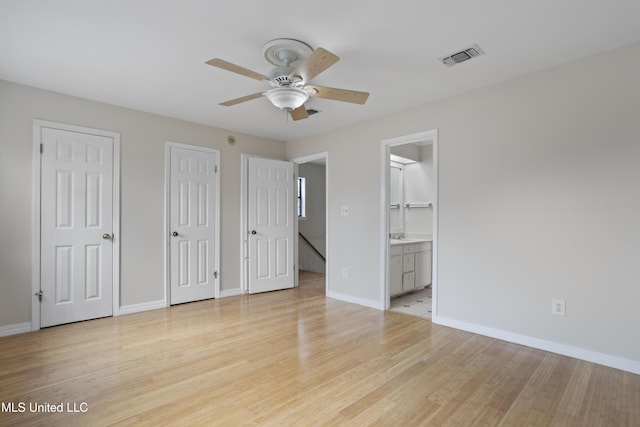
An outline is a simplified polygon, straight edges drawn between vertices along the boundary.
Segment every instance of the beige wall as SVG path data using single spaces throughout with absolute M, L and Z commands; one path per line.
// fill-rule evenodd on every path
M 381 208 L 381 140 L 435 128 L 439 130 L 438 322 L 447 319 L 532 337 L 640 362 L 640 347 L 635 326 L 640 322 L 638 272 L 640 225 L 636 219 L 640 206 L 640 121 L 637 116 L 640 109 L 640 44 L 625 48 L 350 127 L 287 144 L 286 157 L 293 158 L 328 151 L 330 248 L 328 293 L 361 303 L 378 306 L 382 301 L 379 269 L 371 267 L 382 263 Z M 221 149 L 222 281 L 225 289 L 237 287 L 239 272 L 239 237 L 240 152 L 275 157 L 285 155 L 283 143 L 239 134 L 236 146 L 226 145 L 227 131 L 106 105 L 0 81 L 0 232 L 4 239 L 0 249 L 0 326 L 29 322 L 31 302 L 31 159 L 32 119 L 37 118 L 118 132 L 122 135 L 121 214 L 121 304 L 126 305 L 155 301 L 163 297 L 162 225 L 164 168 L 164 144 L 166 140 L 207 146 Z M 550 315 L 552 297 L 567 300 L 567 318 Z M 340 216 L 340 206 L 350 206 L 350 216 Z M 342 267 L 348 267 L 349 278 L 341 278 Z
M 640 181 L 640 44 L 628 47 L 434 103 L 416 107 L 369 122 L 287 144 L 287 157 L 294 158 L 321 151 L 329 151 L 330 235 L 328 292 L 364 302 L 380 303 L 380 272 L 371 266 L 382 262 L 381 211 L 381 140 L 437 128 L 439 132 L 439 173 L 438 316 L 441 321 L 453 321 L 507 332 L 640 362 L 640 342 L 637 338 L 637 326 L 640 322 L 640 288 L 637 265 L 640 258 L 640 192 L 638 188 Z M 551 298 L 566 299 L 566 318 L 551 315 Z M 350 205 L 350 217 L 339 216 L 341 205 Z M 349 266 L 349 279 L 341 278 L 341 267 Z
M 117 132 L 121 133 L 121 306 L 162 300 L 164 296 L 164 261 L 163 248 L 165 140 L 220 149 L 221 178 L 221 290 L 237 288 L 239 284 L 240 260 L 240 154 L 244 153 L 283 159 L 285 148 L 283 142 L 266 139 L 85 100 L 19 85 L 0 80 L 0 214 L 0 235 L 4 237 L 0 250 L 0 326 L 31 322 L 31 236 L 32 124 L 34 118 Z M 226 136 L 231 134 L 236 135 L 237 142 L 232 147 L 226 143 Z

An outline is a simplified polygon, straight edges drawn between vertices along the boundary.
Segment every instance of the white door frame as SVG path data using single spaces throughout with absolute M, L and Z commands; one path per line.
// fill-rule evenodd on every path
M 31 331 L 40 330 L 40 302 L 36 294 L 41 290 L 41 256 L 40 252 L 41 244 L 41 172 L 42 158 L 40 150 L 42 128 L 50 128 L 102 136 L 113 139 L 113 196 L 112 215 L 113 242 L 112 246 L 113 254 L 113 281 L 112 285 L 113 297 L 113 316 L 119 316 L 119 303 L 120 277 L 119 273 L 120 233 L 119 225 L 120 221 L 120 133 L 37 119 L 33 119 L 32 159 L 32 263 L 32 288 Z
M 172 147 L 216 154 L 218 171 L 217 169 L 214 189 L 215 193 L 215 204 L 216 208 L 214 226 L 214 271 L 217 271 L 214 288 L 214 299 L 220 298 L 220 210 L 220 171 L 218 165 L 220 162 L 220 150 L 212 148 L 168 141 L 165 141 L 165 198 L 164 203 L 165 207 L 164 222 L 164 248 L 165 270 L 164 302 L 166 307 L 170 306 L 170 294 L 171 276 L 170 259 L 171 255 L 170 246 L 171 241 L 170 236 L 170 204 L 171 176 L 170 151 Z
M 298 168 L 299 164 L 306 163 L 317 160 L 325 160 L 325 244 L 325 257 L 327 261 L 325 264 L 325 295 L 328 289 L 329 267 L 330 254 L 329 251 L 330 246 L 329 243 L 329 218 L 330 220 L 329 209 L 329 153 L 326 151 L 318 153 L 291 159 L 295 167 L 295 178 L 298 179 Z M 294 273 L 295 277 L 295 286 L 298 287 L 299 262 L 298 258 L 299 254 L 298 241 L 298 221 L 295 222 L 294 239 L 295 269 Z
M 384 303 L 384 309 L 388 309 L 390 305 L 389 280 L 389 202 L 390 181 L 389 164 L 390 148 L 394 146 L 418 142 L 431 141 L 433 148 L 433 183 L 434 187 L 433 208 L 432 276 L 432 320 L 437 321 L 438 269 L 438 212 L 439 208 L 438 187 L 438 128 L 389 139 L 381 140 L 381 168 L 382 172 L 381 193 L 381 218 L 382 218 L 380 239 L 381 243 L 381 269 L 380 298 Z
M 248 164 L 249 158 L 262 156 L 257 156 L 241 153 L 241 178 L 240 213 L 240 270 L 240 294 L 248 293 L 248 259 L 249 255 L 248 242 L 248 187 Z

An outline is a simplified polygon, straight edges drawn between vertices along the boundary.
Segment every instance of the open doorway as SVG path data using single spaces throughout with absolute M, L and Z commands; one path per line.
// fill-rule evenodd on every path
M 328 176 L 327 172 L 328 160 L 328 153 L 324 152 L 291 160 L 296 164 L 297 194 L 297 211 L 298 219 L 297 223 L 296 258 L 296 273 L 298 287 L 307 283 L 324 283 L 324 290 L 326 295 L 327 260 L 328 256 L 328 232 L 327 198 Z
M 382 141 L 383 183 L 383 256 L 384 282 L 382 291 L 384 295 L 385 308 L 434 319 L 437 314 L 437 129 Z

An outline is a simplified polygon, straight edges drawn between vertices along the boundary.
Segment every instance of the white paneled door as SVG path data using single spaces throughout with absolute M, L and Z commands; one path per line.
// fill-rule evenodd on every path
M 113 292 L 114 232 L 113 228 L 114 179 L 114 141 L 111 137 L 42 126 L 41 131 L 41 182 L 40 193 L 41 201 L 40 308 L 40 324 L 43 327 L 113 315 Z
M 218 161 L 218 152 L 214 150 L 184 148 L 173 145 L 169 147 L 170 176 L 169 181 L 169 226 L 170 258 L 169 262 L 170 290 L 170 304 L 177 304 L 216 297 L 216 283 L 218 278 L 217 265 L 219 258 L 217 254 L 217 225 L 219 209 L 217 205 L 218 177 L 217 173 Z
M 249 292 L 254 293 L 290 288 L 294 286 L 294 180 L 293 163 L 275 160 L 258 158 L 249 158 L 248 185 L 248 206 Z

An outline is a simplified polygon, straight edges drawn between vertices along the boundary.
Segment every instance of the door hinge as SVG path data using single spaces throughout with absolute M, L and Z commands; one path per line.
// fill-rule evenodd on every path
M 40 154 L 44 153 L 43 152 L 43 145 L 41 142 L 39 149 L 40 147 Z
M 213 274 L 215 279 L 219 278 L 218 277 L 218 272 L 216 271 L 215 270 Z
M 38 297 L 40 302 L 42 302 L 43 293 L 41 289 L 40 291 L 35 293 L 35 297 L 36 296 Z

